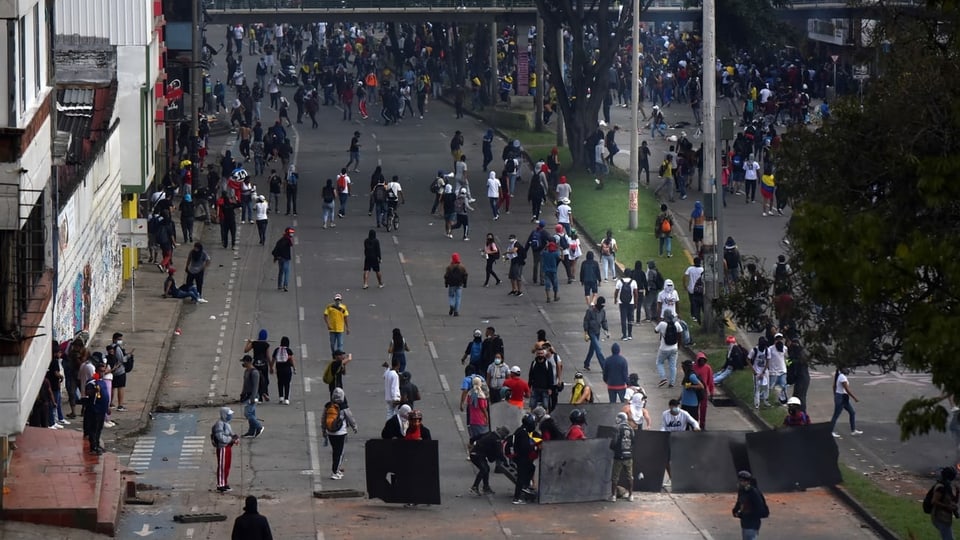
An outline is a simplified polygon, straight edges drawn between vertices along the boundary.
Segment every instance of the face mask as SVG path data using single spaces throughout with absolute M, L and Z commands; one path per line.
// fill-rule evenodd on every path
M 226 418 L 226 421 L 229 422 L 233 419 L 233 414 L 228 414 Z
M 116 340 L 116 346 L 121 346 L 122 348 L 123 342 L 122 340 L 118 340 L 117 342 Z
M 501 365 L 502 363 L 502 359 L 498 358 L 495 358 L 494 363 L 497 365 Z
M 676 407 L 671 407 L 670 410 L 671 414 L 676 415 L 678 415 L 680 411 L 680 409 Z

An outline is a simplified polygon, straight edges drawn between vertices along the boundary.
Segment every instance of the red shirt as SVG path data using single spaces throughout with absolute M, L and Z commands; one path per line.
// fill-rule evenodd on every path
M 697 377 L 704 386 L 707 397 L 714 395 L 715 388 L 713 380 L 713 371 L 711 366 L 707 363 L 704 363 L 701 367 L 698 363 L 694 363 L 693 370 Z
M 509 402 L 522 408 L 524 399 L 530 395 L 530 390 L 526 381 L 519 377 L 512 376 L 504 381 L 503 386 L 510 389 L 511 395 Z
M 573 424 L 567 434 L 566 440 L 585 440 L 586 438 L 585 434 L 583 430 L 582 426 Z

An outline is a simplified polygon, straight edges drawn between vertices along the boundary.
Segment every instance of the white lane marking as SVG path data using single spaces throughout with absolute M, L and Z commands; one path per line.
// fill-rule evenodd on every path
M 396 235 L 392 235 L 392 240 L 394 245 L 399 245 L 399 239 Z
M 294 245 L 299 245 L 299 236 L 295 236 L 293 242 Z
M 459 432 L 464 432 L 465 430 L 460 414 L 456 414 L 452 415 L 454 416 L 454 420 L 456 425 Z
M 398 257 L 400 261 L 401 264 L 405 264 L 406 262 L 405 258 L 402 252 L 398 252 Z
M 192 528 L 188 528 L 185 533 L 185 537 L 187 540 L 191 540 L 193 538 L 195 530 Z
M 305 394 L 306 393 L 310 393 L 311 391 L 311 378 L 309 377 L 304 377 L 304 381 L 303 385 Z
M 413 285 L 412 280 L 409 274 L 405 274 L 405 279 L 409 287 L 412 287 Z
M 297 275 L 299 276 L 296 276 L 296 286 L 299 287 L 297 288 L 302 287 L 302 283 L 301 276 Z
M 308 449 L 309 449 L 314 491 L 320 491 L 322 487 L 320 479 L 321 472 L 319 458 L 319 446 L 317 438 L 316 415 L 314 411 L 307 411 Z
M 306 344 L 304 343 L 305 344 L 301 344 L 301 359 L 305 359 L 308 357 Z
M 317 530 L 316 536 L 316 540 L 324 540 L 324 534 L 321 530 Z
M 450 388 L 447 380 L 445 375 L 441 374 L 440 373 L 439 377 L 443 391 L 446 392 L 450 390 Z
M 538 311 L 540 312 L 542 316 L 548 324 L 552 324 L 552 320 L 551 319 L 547 313 L 542 307 L 538 307 Z
M 434 360 L 438 359 L 438 354 L 434 344 L 433 341 L 428 341 L 428 347 L 430 351 L 431 356 Z
M 300 321 L 304 321 L 305 317 L 305 311 L 303 306 L 299 307 L 299 319 Z
M 421 306 L 420 305 L 416 305 L 415 307 L 418 315 L 418 318 L 422 320 L 424 317 L 424 313 Z
M 296 264 L 300 264 L 301 263 L 301 259 L 300 255 L 295 255 L 295 260 Z

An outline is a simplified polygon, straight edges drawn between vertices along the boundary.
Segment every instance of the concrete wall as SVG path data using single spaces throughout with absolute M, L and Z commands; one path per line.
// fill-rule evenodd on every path
M 26 423 L 41 386 L 42 380 L 50 361 L 52 337 L 49 332 L 44 332 L 44 329 L 49 329 L 52 322 L 51 309 L 48 309 L 41 323 L 42 327 L 38 332 L 41 336 L 34 338 L 20 365 L 15 367 L 0 367 L 0 436 L 14 435 L 21 432 Z
M 57 219 L 60 228 L 58 284 L 53 330 L 53 335 L 58 342 L 71 338 L 77 332 L 82 330 L 94 335 L 122 287 L 121 268 L 121 249 L 117 234 L 118 222 L 121 216 L 120 177 L 122 153 L 119 130 L 113 132 L 102 153 L 97 159 L 86 178 L 67 203 Z

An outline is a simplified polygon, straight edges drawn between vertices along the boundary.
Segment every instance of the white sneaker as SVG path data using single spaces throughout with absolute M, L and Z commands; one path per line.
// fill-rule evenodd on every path
M 853 430 L 851 433 L 851 435 L 855 436 L 862 435 L 863 433 L 863 431 L 859 430 Z
M 616 502 L 617 500 L 617 499 L 616 495 L 612 495 L 608 500 L 610 502 Z
M 835 438 L 842 438 L 841 435 L 836 432 L 832 432 L 832 436 Z
M 58 421 L 58 423 L 62 425 L 70 425 L 71 423 L 70 421 L 66 419 L 63 419 Z
M 331 474 L 330 478 L 334 480 L 339 480 L 343 479 L 343 474 L 338 472 L 339 473 L 335 473 Z
M 284 399 L 284 403 L 285 405 L 289 405 L 290 403 L 289 399 Z
M 116 426 L 115 422 L 111 421 L 108 421 L 104 422 L 104 427 L 109 427 L 111 428 Z
M 208 300 L 207 300 L 203 298 L 200 298 L 196 301 L 199 303 L 208 303 Z

